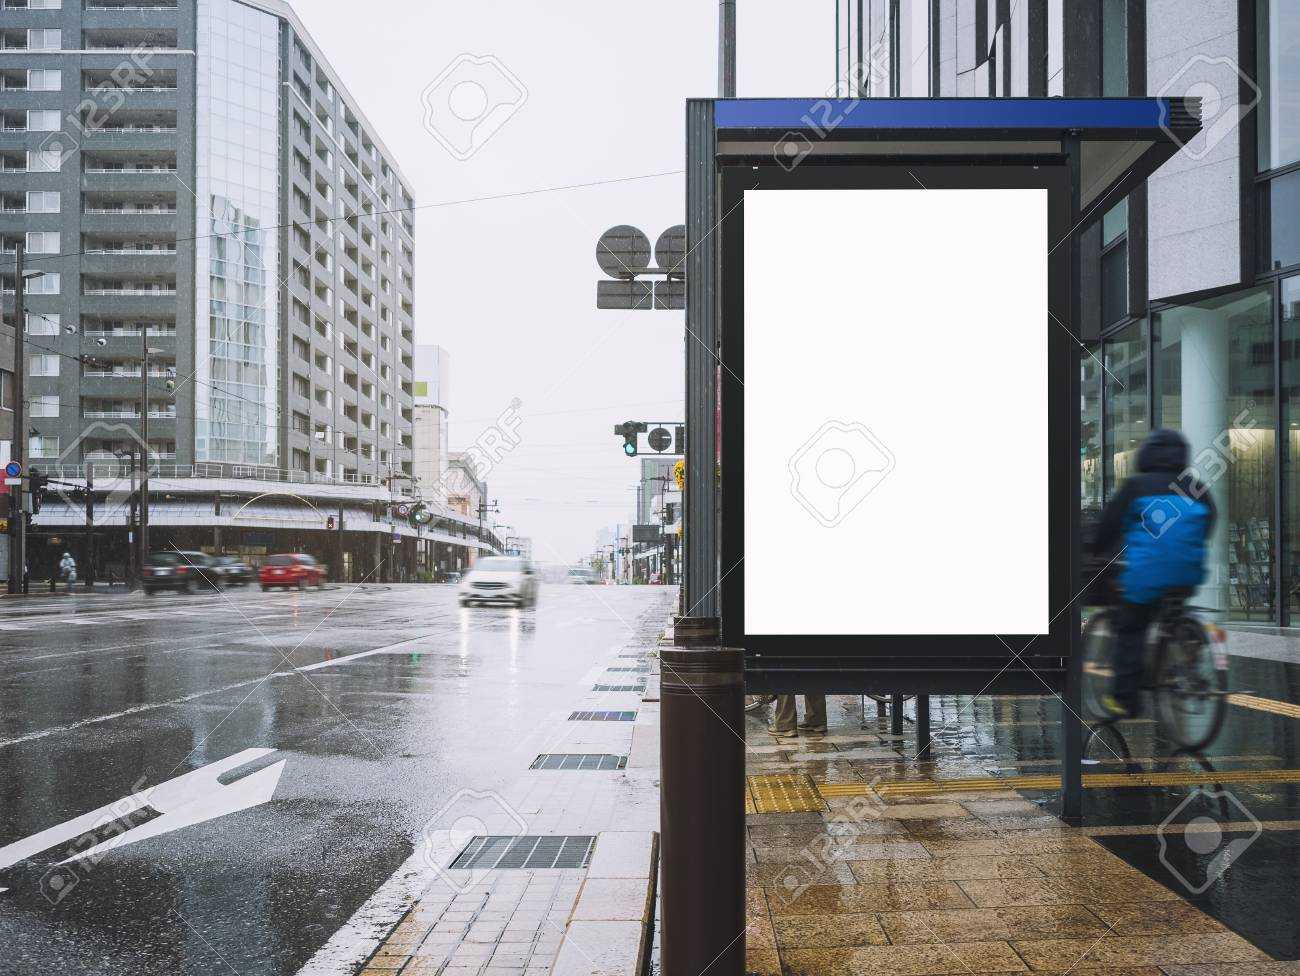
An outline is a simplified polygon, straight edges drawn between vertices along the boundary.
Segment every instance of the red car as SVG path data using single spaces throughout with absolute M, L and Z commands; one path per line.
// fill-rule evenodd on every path
M 322 588 L 326 574 L 325 568 L 318 564 L 312 556 L 304 554 L 271 555 L 260 567 L 258 577 L 263 591 L 276 587 L 304 589 L 308 586 Z

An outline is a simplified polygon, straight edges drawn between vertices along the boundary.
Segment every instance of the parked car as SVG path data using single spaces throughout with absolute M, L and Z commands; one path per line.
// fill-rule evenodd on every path
M 539 585 L 537 571 L 531 562 L 519 557 L 492 556 L 479 558 L 458 585 L 458 600 L 462 607 L 473 605 L 512 605 L 518 607 L 533 607 L 537 602 Z
M 234 585 L 247 586 L 254 580 L 254 570 L 237 556 L 212 556 L 215 570 L 221 577 L 225 585 Z
M 576 585 L 594 585 L 601 582 L 593 569 L 582 567 L 575 567 L 569 569 L 567 573 L 567 580 L 569 584 Z
M 162 590 L 172 590 L 184 593 L 191 592 L 197 588 L 217 590 L 222 588 L 223 578 L 213 563 L 213 558 L 201 552 L 168 550 L 151 553 L 147 558 L 143 568 L 141 581 L 145 594 L 151 596 Z
M 260 568 L 258 576 L 263 591 L 276 587 L 304 589 L 309 586 L 322 587 L 325 580 L 326 571 L 312 556 L 305 554 L 282 554 L 268 557 Z

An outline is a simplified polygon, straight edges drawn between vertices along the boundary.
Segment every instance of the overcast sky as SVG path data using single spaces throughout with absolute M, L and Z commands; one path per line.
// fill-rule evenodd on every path
M 423 209 L 416 214 L 416 342 L 440 344 L 451 354 L 451 437 L 453 449 L 464 449 L 517 397 L 522 403 L 521 442 L 487 479 L 504 521 L 534 539 L 539 559 L 573 561 L 590 554 L 600 527 L 631 519 L 638 463 L 624 458 L 611 426 L 627 419 L 683 420 L 683 313 L 596 311 L 595 241 L 607 227 L 625 222 L 642 228 L 653 241 L 664 228 L 684 221 L 684 99 L 716 94 L 716 5 L 703 0 L 635 4 L 593 0 L 434 2 L 367 0 L 360 18 L 356 0 L 292 0 L 300 16 L 395 156 Z M 833 4 L 810 21 L 807 6 L 778 0 L 741 0 L 739 22 L 740 95 L 821 94 L 833 80 Z M 456 159 L 425 127 L 424 91 L 465 55 L 496 59 L 527 93 L 522 103 L 467 160 Z M 657 173 L 670 175 L 597 187 L 438 207 L 427 205 Z M 471 88 L 455 88 L 467 68 L 462 64 L 451 85 L 453 108 L 472 116 Z M 511 83 L 489 63 L 474 78 L 506 93 Z

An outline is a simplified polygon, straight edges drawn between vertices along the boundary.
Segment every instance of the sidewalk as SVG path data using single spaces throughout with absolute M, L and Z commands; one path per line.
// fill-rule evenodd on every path
M 662 608 L 637 621 L 637 635 L 608 650 L 575 690 L 573 705 L 537 734 L 537 757 L 549 756 L 559 768 L 535 765 L 499 794 L 462 791 L 465 809 L 449 805 L 447 816 L 426 828 L 425 844 L 301 970 L 299 976 L 470 976 L 592 976 L 639 976 L 646 970 L 652 946 L 658 857 L 659 792 L 657 640 L 672 611 L 666 600 Z M 475 851 L 492 854 L 483 866 L 447 869 Z M 631 720 L 608 720 L 606 713 L 632 714 Z M 488 839 L 477 848 L 471 839 L 477 835 Z
M 860 728 L 857 699 L 830 698 L 828 735 L 779 741 L 767 733 L 761 716 L 747 718 L 747 843 L 749 851 L 747 969 L 763 976 L 834 976 L 859 972 L 927 976 L 1030 972 L 1092 976 L 1268 976 L 1300 973 L 1300 962 L 1274 962 L 1258 948 L 1103 847 L 1094 837 L 1149 828 L 1070 828 L 1016 790 L 990 788 L 948 793 L 932 779 L 989 775 L 980 763 L 950 749 L 934 762 L 916 762 L 914 735 L 892 736 L 868 706 L 867 730 Z

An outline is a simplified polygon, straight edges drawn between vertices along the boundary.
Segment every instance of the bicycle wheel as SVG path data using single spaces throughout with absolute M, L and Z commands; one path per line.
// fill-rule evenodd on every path
M 1086 719 L 1098 722 L 1107 721 L 1113 718 L 1101 703 L 1101 699 L 1109 693 L 1113 677 L 1112 654 L 1115 631 L 1113 610 L 1101 609 L 1088 618 L 1083 628 L 1082 639 L 1084 660 L 1083 665 L 1082 699 Z
M 1180 615 L 1163 628 L 1155 659 L 1155 699 L 1158 718 L 1174 742 L 1185 750 L 1198 751 L 1210 743 L 1218 734 L 1226 717 L 1228 673 L 1226 655 L 1216 653 L 1203 626 L 1194 618 Z

